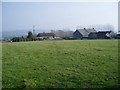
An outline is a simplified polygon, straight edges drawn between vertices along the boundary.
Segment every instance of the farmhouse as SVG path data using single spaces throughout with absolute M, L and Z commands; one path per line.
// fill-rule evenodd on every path
M 88 38 L 88 36 L 91 32 L 95 33 L 97 31 L 93 28 L 91 29 L 87 29 L 85 28 L 83 29 L 77 29 L 73 34 L 73 38 L 78 39 Z
M 48 33 L 42 32 L 44 33 L 40 33 L 35 37 L 37 38 L 46 39 L 50 39 L 48 40 L 54 39 L 55 35 L 54 33 Z

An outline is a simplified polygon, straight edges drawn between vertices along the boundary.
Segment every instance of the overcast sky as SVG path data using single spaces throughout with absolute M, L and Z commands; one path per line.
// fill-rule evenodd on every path
M 36 29 L 49 29 L 47 30 L 54 29 L 65 29 L 69 28 L 69 29 L 73 30 L 77 28 L 77 26 L 84 25 L 84 26 L 88 25 L 97 24 L 109 24 L 114 25 L 115 30 L 117 30 L 118 26 L 118 3 L 116 2 L 73 2 L 75 3 L 71 2 L 3 2 L 2 5 L 2 15 L 3 19 L 2 23 L 3 27 L 3 31 L 18 30 L 27 30 L 32 29 L 32 26 L 35 25 L 36 27 Z

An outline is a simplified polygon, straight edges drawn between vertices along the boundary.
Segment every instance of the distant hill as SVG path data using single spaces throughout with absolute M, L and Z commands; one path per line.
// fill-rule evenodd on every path
M 14 30 L 10 30 L 8 31 L 2 31 L 2 38 L 0 38 L 0 39 L 7 40 L 14 38 L 12 37 L 17 37 L 26 36 L 28 32 L 29 31 L 33 31 L 31 30 L 18 30 L 12 31 Z M 50 32 L 50 30 L 36 30 L 35 33 L 48 32 Z
M 10 39 L 14 37 L 18 37 L 27 35 L 27 32 L 23 31 L 3 31 L 2 34 L 2 39 L 6 40 Z

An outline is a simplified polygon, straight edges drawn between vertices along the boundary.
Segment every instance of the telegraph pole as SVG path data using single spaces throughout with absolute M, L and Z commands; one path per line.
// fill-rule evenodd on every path
M 33 25 L 33 34 L 35 34 L 35 25 Z

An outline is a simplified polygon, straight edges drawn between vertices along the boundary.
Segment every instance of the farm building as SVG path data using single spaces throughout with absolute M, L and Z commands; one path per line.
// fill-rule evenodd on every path
M 91 33 L 95 33 L 97 31 L 93 28 L 91 29 L 87 29 L 86 28 L 82 29 L 77 29 L 73 34 L 73 38 L 77 39 L 81 39 L 88 38 L 88 35 Z
M 97 34 L 97 38 L 100 39 L 110 39 L 112 35 L 111 36 L 111 31 L 99 31 Z
M 119 32 L 116 36 L 117 39 L 120 39 L 120 34 Z
M 54 39 L 55 35 L 54 33 L 39 33 L 36 37 L 36 38 L 47 39 Z
M 97 32 L 92 32 L 88 35 L 88 39 L 97 39 Z

